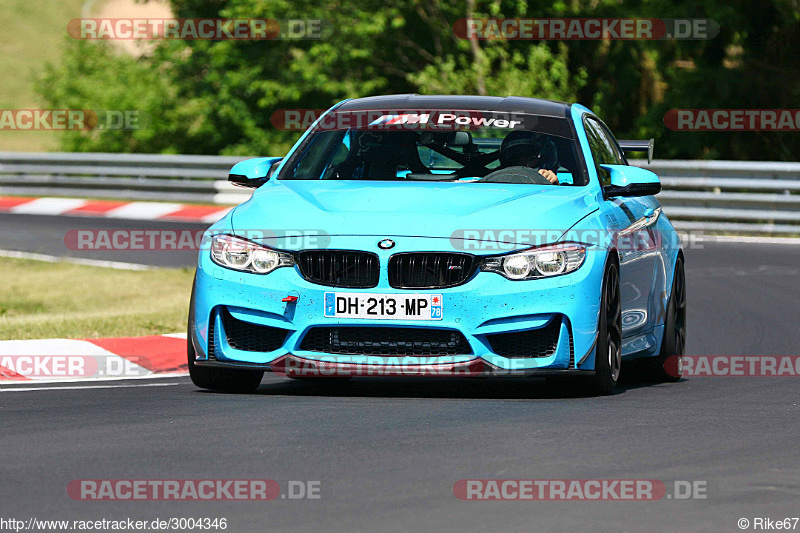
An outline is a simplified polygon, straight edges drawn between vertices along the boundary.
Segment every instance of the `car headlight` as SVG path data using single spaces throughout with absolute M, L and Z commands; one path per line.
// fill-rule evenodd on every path
M 496 272 L 512 280 L 522 280 L 556 276 L 573 272 L 583 264 L 586 254 L 586 246 L 574 243 L 563 243 L 524 251 L 506 255 L 488 257 L 484 259 L 481 265 L 481 270 L 486 271 Z
M 235 270 L 262 274 L 266 274 L 280 267 L 295 265 L 292 255 L 284 252 L 280 252 L 247 240 L 231 235 L 221 234 L 212 236 L 211 251 L 211 258 L 213 262 L 221 266 Z

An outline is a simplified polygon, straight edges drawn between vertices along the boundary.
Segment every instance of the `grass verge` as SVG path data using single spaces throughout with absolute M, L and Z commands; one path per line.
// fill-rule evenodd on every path
M 34 81 L 41 73 L 45 62 L 59 62 L 62 45 L 67 35 L 66 28 L 71 19 L 81 17 L 81 8 L 85 0 L 3 0 L 3 14 L 7 22 L 0 33 L 0 72 L 4 73 L 0 86 L 0 109 L 28 109 L 41 107 L 33 90 Z M 58 132 L 48 131 L 1 131 L 0 136 L 0 151 L 45 151 L 58 147 Z
M 28 260 L 0 258 L 0 270 L 4 275 L 0 290 L 0 340 L 47 338 L 89 338 L 152 335 L 185 331 L 194 269 L 162 269 L 146 271 L 127 271 L 62 263 L 50 263 Z

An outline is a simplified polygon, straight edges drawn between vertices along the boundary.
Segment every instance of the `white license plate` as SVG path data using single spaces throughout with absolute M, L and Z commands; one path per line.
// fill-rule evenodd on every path
M 443 320 L 443 298 L 441 294 L 389 294 L 326 292 L 324 296 L 324 316 L 328 318 L 385 319 L 408 320 Z

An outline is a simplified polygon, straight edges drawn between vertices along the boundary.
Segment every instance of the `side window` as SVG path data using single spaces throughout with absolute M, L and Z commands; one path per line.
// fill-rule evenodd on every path
M 341 148 L 347 148 L 342 145 L 345 132 L 332 132 L 328 135 L 321 135 L 313 142 L 305 148 L 295 168 L 291 179 L 322 179 L 318 173 L 320 168 L 327 169 L 330 161 L 324 161 L 324 158 L 329 158 L 334 146 L 338 145 Z M 333 153 L 337 155 L 342 155 L 341 150 Z
M 607 126 L 603 123 L 599 121 L 595 121 L 599 123 L 601 130 L 605 135 L 604 135 L 608 142 L 618 162 L 616 164 L 624 165 L 628 164 L 623 152 L 622 152 L 616 139 Z
M 599 166 L 601 164 L 625 164 L 625 160 L 620 153 L 616 142 L 606 128 L 597 120 L 592 117 L 587 117 L 584 121 L 586 132 L 595 166 L 602 186 L 610 185 L 610 179 L 608 171 Z

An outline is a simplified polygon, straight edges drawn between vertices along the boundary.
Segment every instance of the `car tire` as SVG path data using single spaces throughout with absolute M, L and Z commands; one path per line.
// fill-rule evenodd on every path
M 192 381 L 197 387 L 221 392 L 238 393 L 245 393 L 254 391 L 260 385 L 264 372 L 259 370 L 246 370 L 195 366 L 196 353 L 193 342 L 194 314 L 194 283 L 193 285 L 189 312 L 187 342 L 187 356 L 189 373 Z
M 656 382 L 676 382 L 681 379 L 683 372 L 683 359 L 685 351 L 686 329 L 686 284 L 683 258 L 679 256 L 676 262 L 672 286 L 667 306 L 662 343 L 659 355 L 650 360 L 650 377 Z
M 601 296 L 600 314 L 598 324 L 598 337 L 595 358 L 595 375 L 590 378 L 590 391 L 598 395 L 608 395 L 612 393 L 619 379 L 621 368 L 621 311 L 619 269 L 617 262 L 612 259 L 607 263 L 603 280 Z

